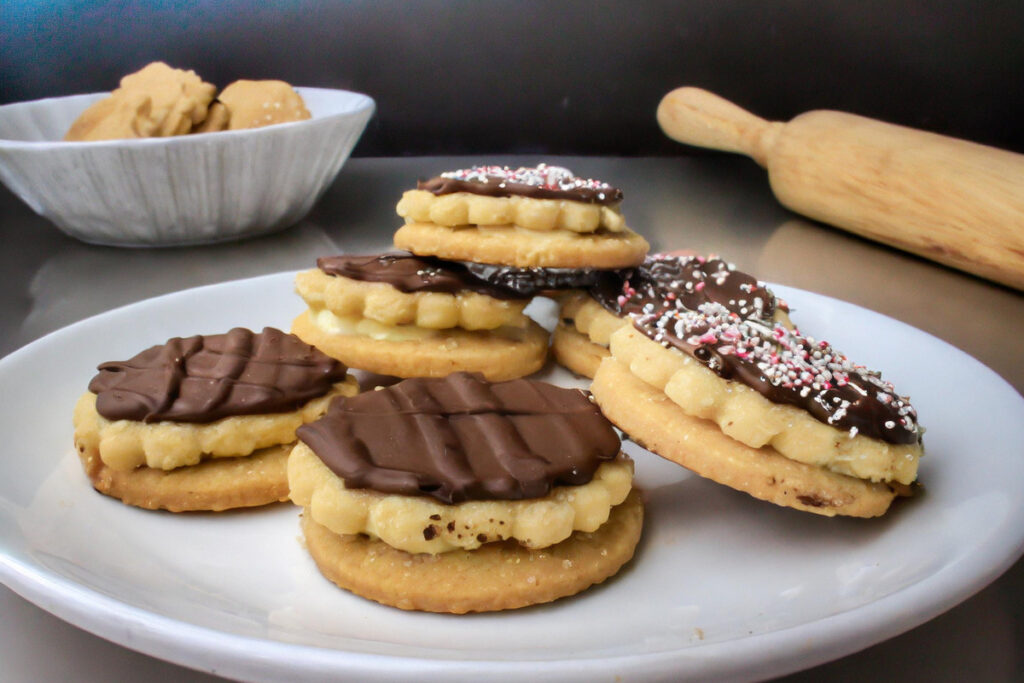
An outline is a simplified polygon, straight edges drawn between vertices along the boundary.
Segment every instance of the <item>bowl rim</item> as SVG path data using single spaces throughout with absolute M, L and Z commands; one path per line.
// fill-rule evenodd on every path
M 247 135 L 264 135 L 339 119 L 356 118 L 364 114 L 371 118 L 376 110 L 376 101 L 370 96 L 361 92 L 342 89 L 307 86 L 293 86 L 300 95 L 307 93 L 323 93 L 331 95 L 356 96 L 351 107 L 341 111 L 335 111 L 299 121 L 286 122 L 255 128 L 187 134 L 173 136 L 86 141 L 44 140 L 31 141 L 11 139 L 0 136 L 0 149 L 11 150 L 20 149 L 29 150 L 62 147 L 85 150 L 112 147 L 136 147 L 189 144 L 190 140 L 197 141 L 231 140 Z M 45 104 L 77 98 L 99 98 L 110 95 L 109 91 L 102 92 L 82 93 L 9 103 L 0 105 L 0 116 L 11 108 Z

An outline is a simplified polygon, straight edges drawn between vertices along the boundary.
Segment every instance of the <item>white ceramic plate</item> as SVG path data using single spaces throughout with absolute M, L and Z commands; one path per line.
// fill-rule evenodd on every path
M 403 612 L 356 598 L 323 580 L 299 543 L 297 509 L 286 504 L 242 513 L 175 515 L 133 509 L 92 491 L 71 448 L 70 410 L 100 361 L 125 357 L 174 335 L 221 332 L 234 325 L 287 327 L 303 305 L 292 292 L 292 274 L 285 273 L 175 293 L 119 309 L 60 330 L 0 360 L 0 432 L 7 438 L 0 464 L 0 579 L 18 593 L 73 624 L 134 649 L 195 668 L 249 680 L 410 679 L 424 680 L 621 679 L 764 678 L 803 668 L 859 650 L 928 620 L 979 590 L 1006 569 L 1024 550 L 1024 399 L 990 370 L 947 344 L 898 322 L 823 296 L 778 286 L 801 326 L 872 367 L 882 368 L 902 393 L 910 393 L 928 430 L 921 476 L 927 491 L 878 520 L 826 519 L 768 505 L 702 479 L 635 447 L 638 483 L 647 490 L 647 521 L 643 541 L 632 564 L 607 584 L 550 605 L 512 612 L 457 617 Z M 553 369 L 553 380 L 574 382 L 567 374 Z

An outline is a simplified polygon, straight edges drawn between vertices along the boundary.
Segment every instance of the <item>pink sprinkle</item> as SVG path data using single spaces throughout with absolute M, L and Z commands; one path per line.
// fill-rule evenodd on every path
M 696 283 L 695 288 L 696 291 L 702 291 L 704 288 L 705 284 L 702 280 L 701 282 Z
M 712 331 L 706 332 L 698 338 L 699 342 L 707 344 L 713 343 L 718 340 L 716 336 Z

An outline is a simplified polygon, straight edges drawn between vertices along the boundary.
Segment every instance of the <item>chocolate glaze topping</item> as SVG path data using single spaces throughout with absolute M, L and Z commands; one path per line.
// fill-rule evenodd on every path
M 730 269 L 729 265 L 720 259 L 700 260 L 693 257 L 677 257 L 660 254 L 647 255 L 641 266 L 617 271 L 604 271 L 590 289 L 590 295 L 609 311 L 616 315 L 639 315 L 651 307 L 660 307 L 664 305 L 694 309 L 701 303 L 712 301 L 743 317 L 773 318 L 777 307 L 786 308 L 767 288 L 750 275 Z
M 125 361 L 106 362 L 98 366 L 99 373 L 90 381 L 89 390 L 97 395 L 97 412 L 109 420 L 123 419 L 147 422 L 166 420 L 195 423 L 208 423 L 227 416 L 276 413 L 294 410 L 310 400 L 326 394 L 334 384 L 345 379 L 347 367 L 292 335 L 270 327 L 257 334 L 243 328 L 235 328 L 224 334 L 170 339 L 165 344 L 154 346 Z
M 616 281 L 610 277 L 590 293 L 610 311 L 630 316 L 636 328 L 652 339 L 685 352 L 722 377 L 744 383 L 776 403 L 790 404 L 804 409 L 820 421 L 840 429 L 897 444 L 914 444 L 921 439 L 916 413 L 907 399 L 896 394 L 892 385 L 880 379 L 880 375 L 852 362 L 824 341 L 817 341 L 772 320 L 776 309 L 783 306 L 763 284 L 718 259 L 707 260 L 700 257 L 669 257 L 654 255 L 632 273 L 625 273 L 615 295 Z
M 462 192 L 499 197 L 520 196 L 542 199 L 560 199 L 604 205 L 618 204 L 623 198 L 622 191 L 602 181 L 580 178 L 565 168 L 540 164 L 535 167 L 522 167 L 515 169 L 499 166 L 480 166 L 443 173 L 439 176 L 418 183 L 417 188 L 438 195 Z
M 321 271 L 329 275 L 341 276 L 356 280 L 387 283 L 406 293 L 421 291 L 453 293 L 469 290 L 500 299 L 520 299 L 532 297 L 544 291 L 572 288 L 585 288 L 595 284 L 603 271 L 592 269 L 546 268 L 535 267 L 525 268 L 469 262 L 449 261 L 429 256 L 416 256 L 407 252 L 392 252 L 372 255 L 343 255 L 318 258 L 317 264 Z
M 333 400 L 324 418 L 299 428 L 297 434 L 349 488 L 367 488 L 386 493 L 430 496 L 446 504 L 489 499 L 515 500 L 542 497 L 557 485 L 580 485 L 589 482 L 600 463 L 616 457 L 621 442 L 611 425 L 583 392 L 525 379 L 490 384 L 475 374 L 456 373 L 443 378 L 413 378 L 380 390 Z
M 568 268 L 518 267 L 467 262 L 463 262 L 467 269 L 482 280 L 505 287 L 524 296 L 533 296 L 545 291 L 568 289 L 580 289 L 592 287 L 597 284 L 602 274 L 614 272 L 587 268 L 574 269 Z
M 525 298 L 533 294 L 524 294 L 514 289 L 478 276 L 464 263 L 447 261 L 433 257 L 420 257 L 407 252 L 392 252 L 372 255 L 343 255 L 318 258 L 317 265 L 325 274 L 346 277 L 354 280 L 386 283 L 403 292 L 410 293 L 419 291 L 453 293 L 468 290 L 500 299 L 514 299 Z

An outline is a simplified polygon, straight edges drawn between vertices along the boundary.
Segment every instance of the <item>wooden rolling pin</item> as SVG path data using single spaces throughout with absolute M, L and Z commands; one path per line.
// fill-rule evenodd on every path
M 767 169 L 772 190 L 782 205 L 809 217 L 1024 291 L 1024 155 L 845 113 L 833 111 L 810 111 L 787 122 L 768 122 L 715 95 L 697 88 L 683 87 L 666 94 L 657 109 L 658 122 L 668 136 L 682 143 L 746 154 Z

